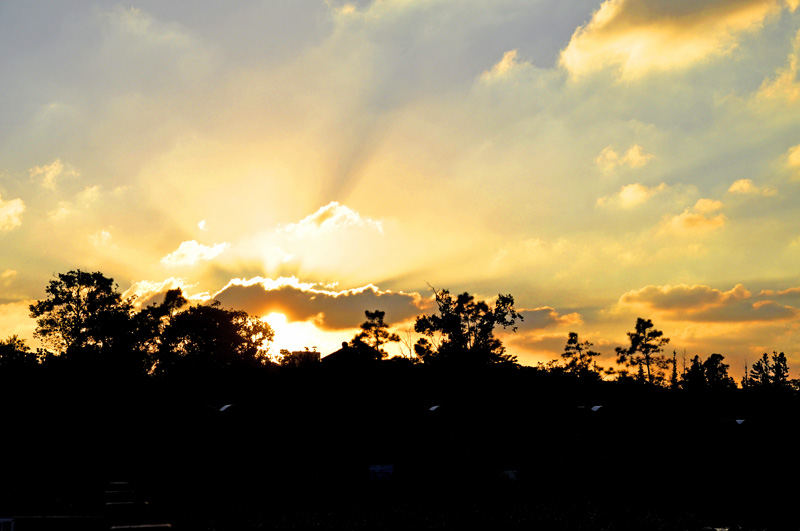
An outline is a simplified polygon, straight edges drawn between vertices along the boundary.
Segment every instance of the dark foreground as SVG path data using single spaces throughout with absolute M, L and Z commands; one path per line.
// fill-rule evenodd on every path
M 17 531 L 41 529 L 107 529 L 118 523 L 167 523 L 178 530 L 323 529 L 407 530 L 428 529 L 547 530 L 798 529 L 796 474 L 793 458 L 799 409 L 794 396 L 742 394 L 700 395 L 548 380 L 535 373 L 445 374 L 394 371 L 368 373 L 318 373 L 259 380 L 173 382 L 169 387 L 140 382 L 36 381 L 0 388 L 2 470 L 0 474 L 0 517 L 15 517 Z M 129 482 L 144 515 L 125 514 L 113 506 L 115 482 Z

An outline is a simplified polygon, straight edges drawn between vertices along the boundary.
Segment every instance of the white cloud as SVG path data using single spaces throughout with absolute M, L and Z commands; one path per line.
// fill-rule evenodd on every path
M 161 259 L 161 263 L 170 266 L 192 265 L 200 261 L 210 260 L 218 256 L 229 247 L 229 243 L 221 243 L 211 246 L 207 246 L 199 243 L 195 240 L 183 241 L 177 249 Z
M 340 230 L 352 227 L 367 227 L 382 233 L 382 222 L 363 217 L 351 209 L 334 201 L 316 210 L 317 211 L 298 222 L 282 226 L 278 230 L 297 238 L 301 238 Z
M 19 198 L 7 201 L 3 201 L 1 196 L 0 198 L 0 231 L 10 231 L 20 226 L 22 222 L 22 215 L 25 210 L 25 203 Z
M 126 299 L 133 297 L 133 304 L 138 309 L 145 307 L 156 301 L 162 295 L 167 291 L 173 289 L 181 289 L 187 298 L 191 298 L 188 291 L 196 285 L 186 283 L 186 280 L 182 278 L 171 277 L 162 281 L 154 281 L 144 280 L 133 283 L 121 296 Z

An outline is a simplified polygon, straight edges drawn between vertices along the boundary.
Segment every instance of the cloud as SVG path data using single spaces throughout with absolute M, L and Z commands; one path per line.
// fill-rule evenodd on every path
M 328 330 L 338 330 L 358 327 L 364 319 L 365 310 L 381 310 L 386 312 L 386 321 L 390 323 L 402 322 L 423 313 L 429 302 L 416 293 L 384 291 L 372 285 L 357 288 L 336 291 L 317 284 L 301 283 L 295 278 L 280 278 L 276 280 L 257 277 L 249 280 L 235 279 L 212 296 L 226 307 L 243 310 L 252 315 L 265 316 L 273 312 L 285 314 L 288 321 L 313 321 L 316 326 Z
M 94 246 L 105 246 L 111 241 L 112 237 L 111 233 L 107 230 L 103 229 L 103 230 L 98 231 L 90 236 L 90 240 Z
M 55 190 L 58 180 L 63 176 L 78 176 L 78 172 L 73 169 L 65 169 L 64 163 L 58 158 L 49 165 L 37 166 L 30 169 L 29 174 L 32 179 L 40 179 L 41 186 L 47 189 Z
M 488 82 L 507 77 L 516 68 L 521 64 L 526 64 L 524 63 L 519 63 L 516 58 L 519 51 L 515 49 L 505 52 L 501 60 L 497 63 L 489 70 L 483 72 L 480 77 L 481 81 Z
M 695 203 L 694 210 L 699 213 L 706 214 L 716 211 L 720 209 L 724 206 L 722 202 L 718 200 L 714 200 L 705 198 L 701 198 Z
M 800 62 L 800 32 L 799 30 L 793 41 L 793 50 L 788 56 L 786 65 L 778 69 L 773 77 L 764 80 L 756 94 L 756 99 L 771 101 L 792 103 L 796 101 L 800 98 L 800 83 L 797 79 L 798 69 L 798 65 Z M 792 9 L 796 9 L 796 2 Z
M 139 75 L 137 79 L 123 71 L 116 72 L 122 79 L 138 85 L 144 80 L 149 80 L 157 75 L 157 69 L 171 76 L 173 81 L 202 79 L 211 72 L 216 65 L 217 57 L 212 51 L 202 46 L 202 42 L 179 24 L 165 22 L 138 8 L 117 6 L 104 12 L 98 11 L 98 18 L 102 25 L 103 39 L 100 51 L 102 60 L 106 61 L 106 66 L 113 69 L 120 64 L 140 64 Z
M 382 233 L 383 228 L 382 222 L 363 217 L 357 212 L 335 201 L 334 200 L 298 222 L 285 225 L 279 228 L 279 232 L 285 233 L 295 238 L 301 238 L 329 233 L 352 227 L 366 227 Z
M 666 183 L 662 183 L 655 187 L 650 187 L 637 183 L 627 185 L 623 186 L 617 194 L 613 196 L 606 196 L 599 198 L 596 202 L 598 206 L 603 206 L 613 204 L 626 209 L 632 208 L 640 205 L 644 203 L 655 194 L 663 191 L 667 189 Z
M 17 270 L 8 269 L 0 273 L 0 285 L 6 286 L 6 287 L 10 285 L 17 276 Z
M 48 217 L 54 221 L 59 221 L 77 212 L 81 212 L 87 209 L 93 204 L 97 202 L 101 195 L 100 186 L 86 186 L 84 190 L 75 195 L 73 201 L 59 201 L 56 209 L 49 212 Z
M 0 231 L 10 231 L 20 226 L 22 222 L 22 215 L 25 210 L 25 203 L 19 198 L 7 201 L 3 201 L 0 195 Z
M 593 15 L 590 21 L 576 30 L 567 46 L 561 53 L 560 63 L 575 79 L 600 70 L 614 69 L 621 80 L 633 80 L 654 71 L 668 71 L 688 68 L 710 57 L 728 54 L 735 49 L 742 34 L 760 29 L 769 16 L 780 12 L 783 4 L 777 0 L 701 0 L 693 2 L 675 2 L 671 0 L 605 0 Z
M 524 319 L 517 322 L 518 329 L 520 333 L 548 328 L 561 325 L 572 325 L 576 326 L 582 324 L 582 319 L 580 313 L 571 313 L 563 315 L 559 314 L 554 308 L 545 306 L 529 310 L 522 310 L 518 312 Z
M 668 216 L 663 219 L 659 231 L 662 234 L 685 234 L 694 233 L 694 234 L 712 231 L 723 227 L 727 221 L 725 214 L 718 214 L 715 216 L 708 215 L 712 212 L 717 210 L 723 206 L 720 201 L 705 199 L 699 199 L 693 208 L 687 208 L 680 214 L 673 216 Z
M 610 146 L 606 147 L 594 161 L 601 169 L 604 173 L 608 173 L 621 166 L 627 166 L 631 168 L 637 168 L 645 166 L 655 156 L 651 154 L 645 154 L 641 146 L 637 145 L 633 145 L 622 157 Z
M 619 301 L 621 306 L 634 306 L 658 313 L 663 318 L 675 321 L 716 322 L 782 321 L 797 318 L 800 314 L 800 310 L 792 306 L 781 304 L 771 299 L 775 292 L 763 291 L 756 297 L 742 285 L 738 284 L 728 291 L 723 291 L 704 285 L 682 285 L 649 286 L 623 294 Z
M 218 256 L 229 247 L 229 243 L 221 243 L 208 246 L 199 243 L 195 240 L 181 242 L 179 248 L 161 259 L 161 263 L 171 267 L 185 265 L 192 265 L 200 261 L 205 261 L 210 260 Z
M 743 285 L 738 284 L 730 290 L 725 292 L 703 285 L 691 285 L 681 284 L 676 286 L 667 285 L 661 286 L 651 286 L 627 292 L 621 297 L 620 302 L 624 304 L 641 304 L 651 309 L 662 310 L 701 310 L 739 300 L 751 298 L 751 294 Z
M 800 168 L 800 144 L 790 148 L 788 151 L 787 164 L 790 168 Z
M 734 194 L 760 195 L 766 197 L 777 195 L 777 190 L 770 187 L 757 187 L 751 179 L 740 179 L 736 181 L 729 187 L 728 192 Z M 800 159 L 800 153 L 797 158 Z M 800 164 L 800 160 L 798 160 L 798 164 Z
M 133 303 L 135 308 L 139 309 L 162 302 L 165 294 L 168 290 L 175 289 L 181 289 L 186 297 L 192 298 L 189 292 L 195 285 L 185 283 L 187 282 L 182 278 L 171 277 L 162 281 L 152 281 L 144 280 L 133 283 L 121 296 L 125 299 L 133 298 Z M 199 300 L 206 300 L 206 297 L 200 297 Z

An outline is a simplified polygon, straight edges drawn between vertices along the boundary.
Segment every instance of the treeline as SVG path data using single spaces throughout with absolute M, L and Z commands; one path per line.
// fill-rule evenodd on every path
M 36 336 L 44 346 L 34 350 L 15 335 L 0 342 L 0 376 L 35 372 L 38 368 L 122 378 L 183 379 L 225 373 L 253 373 L 306 366 L 315 360 L 304 353 L 271 352 L 275 334 L 269 324 L 240 310 L 223 308 L 218 302 L 191 305 L 180 289 L 168 290 L 161 300 L 137 311 L 132 298 L 124 300 L 113 280 L 100 273 L 75 270 L 56 275 L 46 287 L 46 297 L 30 306 L 30 316 L 37 320 Z M 405 355 L 387 359 L 386 344 L 403 341 L 384 320 L 385 312 L 367 310 L 359 331 L 331 360 L 352 367 L 383 360 L 406 365 L 419 364 L 435 368 L 462 369 L 496 366 L 521 368 L 515 355 L 509 354 L 494 332 L 500 327 L 514 331 L 523 317 L 515 308 L 513 296 L 500 294 L 493 305 L 465 293 L 454 295 L 445 289 L 433 290 L 438 313 L 417 317 L 414 328 L 419 337 L 412 345 L 409 335 L 403 343 Z M 628 337 L 628 347 L 616 347 L 615 367 L 600 367 L 594 345 L 570 331 L 561 359 L 538 365 L 536 371 L 573 378 L 584 383 L 606 381 L 644 384 L 660 388 L 694 390 L 724 390 L 738 387 L 721 353 L 681 360 L 680 370 L 676 350 L 670 356 L 664 352 L 670 341 L 649 319 L 638 318 Z M 766 353 L 748 368 L 741 380 L 741 388 L 800 390 L 800 381 L 789 378 L 789 365 L 783 352 Z

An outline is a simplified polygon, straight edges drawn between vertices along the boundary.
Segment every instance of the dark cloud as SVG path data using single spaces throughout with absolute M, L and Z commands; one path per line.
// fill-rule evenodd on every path
M 621 302 L 626 304 L 639 303 L 654 309 L 667 310 L 696 310 L 718 305 L 731 301 L 750 297 L 750 293 L 741 285 L 736 285 L 732 290 L 725 292 L 703 285 L 696 285 L 690 286 L 682 284 L 675 286 L 647 286 L 641 289 L 627 292 L 621 298 Z
M 781 291 L 765 290 L 754 296 L 742 284 L 738 284 L 729 291 L 723 291 L 703 285 L 648 286 L 639 290 L 632 290 L 623 295 L 620 300 L 621 304 L 642 305 L 651 310 L 663 312 L 665 318 L 675 321 L 716 322 L 732 322 L 777 321 L 797 318 L 800 314 L 798 308 L 775 301 L 781 299 L 792 301 L 798 297 L 798 290 L 794 288 Z
M 416 294 L 383 292 L 373 286 L 358 289 L 335 292 L 326 290 L 303 288 L 291 285 L 285 285 L 271 289 L 266 288 L 262 283 L 252 285 L 230 284 L 214 296 L 223 306 L 246 311 L 252 315 L 265 316 L 273 312 L 283 313 L 289 321 L 312 321 L 322 329 L 335 330 L 357 327 L 365 318 L 364 314 L 366 310 L 381 310 L 386 312 L 385 320 L 389 323 L 397 323 L 411 318 L 424 312 L 421 298 Z
M 519 312 L 523 319 L 522 321 L 517 323 L 518 329 L 521 332 L 539 330 L 554 326 L 561 324 L 570 324 L 572 323 L 579 324 L 581 320 L 579 315 L 575 313 L 561 315 L 554 309 L 550 307 L 542 307 L 530 310 L 524 310 Z

